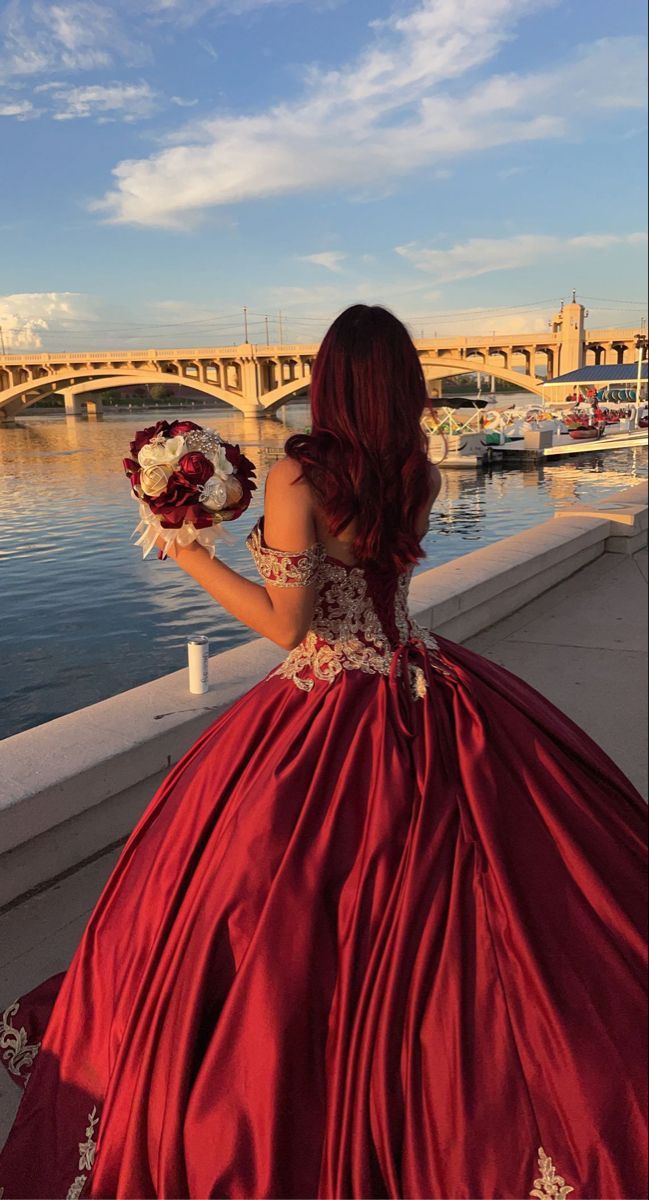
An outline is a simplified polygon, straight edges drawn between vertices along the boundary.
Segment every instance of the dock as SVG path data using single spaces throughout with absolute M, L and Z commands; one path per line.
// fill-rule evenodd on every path
M 648 429 L 640 429 L 629 432 L 604 435 L 600 438 L 588 439 L 573 439 L 568 435 L 555 434 L 551 446 L 533 446 L 528 439 L 487 447 L 491 461 L 499 460 L 508 465 L 519 463 L 536 463 L 549 459 L 566 457 L 595 452 L 599 453 L 634 447 L 647 447 L 649 443 Z
M 429 457 L 443 470 L 466 469 L 477 469 L 498 463 L 503 466 L 526 466 L 553 459 L 593 453 L 605 453 L 628 448 L 646 448 L 649 444 L 649 430 L 640 428 L 630 430 L 606 433 L 601 438 L 585 439 L 572 439 L 568 433 L 552 433 L 549 441 L 549 431 L 542 433 L 531 431 L 519 439 L 498 444 L 486 444 L 485 431 L 454 434 L 444 439 L 437 433 L 429 433 Z

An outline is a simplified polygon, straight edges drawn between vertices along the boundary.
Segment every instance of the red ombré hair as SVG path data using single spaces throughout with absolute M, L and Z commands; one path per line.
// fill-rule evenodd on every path
M 355 517 L 358 531 L 353 543 L 353 555 L 360 564 L 401 573 L 425 555 L 415 528 L 422 510 L 429 499 L 431 486 L 426 437 L 420 421 L 428 399 L 420 360 L 405 326 L 385 308 L 356 305 L 341 313 L 326 335 L 314 364 L 311 387 L 312 432 L 288 438 L 285 454 L 299 462 L 322 507 L 333 536 L 338 536 Z

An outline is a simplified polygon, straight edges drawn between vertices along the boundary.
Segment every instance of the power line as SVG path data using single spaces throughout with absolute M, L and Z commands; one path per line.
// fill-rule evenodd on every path
M 147 332 L 157 332 L 159 327 L 148 327 L 143 331 L 129 334 L 125 331 L 133 327 L 126 326 L 115 329 L 108 328 L 98 322 L 93 329 L 81 330 L 55 326 L 43 328 L 39 327 L 37 331 L 41 337 L 50 334 L 64 334 L 72 337 L 83 338 L 96 333 L 103 335 L 107 333 L 112 336 L 139 337 L 144 337 Z M 203 330 L 211 332 L 227 331 L 230 327 L 221 325 L 215 328 L 213 323 L 193 324 L 187 328 L 195 331 Z M 4 327 L 9 331 L 14 332 L 24 332 L 31 322 L 27 320 L 23 326 Z M 251 328 L 263 328 L 263 321 L 248 322 Z M 241 328 L 241 318 L 239 321 L 234 323 L 234 328 Z
M 120 322 L 106 322 L 100 317 L 90 319 L 76 318 L 71 317 L 66 320 L 69 325 L 86 325 L 95 326 L 100 323 L 105 328 L 139 327 L 148 328 L 172 328 L 184 326 L 192 326 L 197 322 L 201 324 L 214 321 L 219 321 L 227 323 L 235 323 L 241 319 L 239 309 L 218 313 L 213 313 L 205 309 L 192 320 L 177 322 L 140 322 L 132 321 L 127 318 Z M 25 319 L 40 320 L 40 316 Z
M 594 301 L 600 301 L 617 306 L 646 307 L 647 303 L 647 299 L 646 298 L 639 301 L 631 300 L 620 300 L 609 298 L 585 296 L 582 298 L 589 302 Z
M 63 337 L 75 343 L 80 352 L 81 345 L 96 337 L 129 343 L 153 340 L 167 332 L 186 330 L 194 339 L 207 340 L 210 345 L 229 344 L 239 339 L 233 336 L 241 329 L 241 309 L 230 309 L 220 312 L 203 311 L 192 320 L 169 322 L 137 322 L 126 319 L 122 322 L 105 323 L 98 319 L 69 318 L 58 326 L 34 329 L 33 334 L 43 342 L 52 337 Z M 438 326 L 459 325 L 469 326 L 489 321 L 497 315 L 511 317 L 557 305 L 556 297 L 515 304 L 440 310 L 404 317 L 407 323 L 421 327 L 434 325 L 436 335 Z M 332 320 L 333 312 L 316 315 L 305 313 L 292 315 L 281 312 L 272 321 L 278 331 L 279 342 L 284 343 L 286 328 L 299 330 L 298 336 L 315 336 Z M 642 301 L 583 296 L 591 307 L 602 313 L 629 310 L 629 317 L 646 313 L 646 303 Z M 270 320 L 267 313 L 254 312 L 244 307 L 244 338 L 248 341 L 251 333 L 258 335 L 258 340 L 270 344 Z M 41 321 L 35 316 L 18 326 L 4 326 L 4 332 L 25 334 L 30 323 Z M 494 335 L 483 330 L 484 336 Z M 160 350 L 174 348 L 161 346 Z

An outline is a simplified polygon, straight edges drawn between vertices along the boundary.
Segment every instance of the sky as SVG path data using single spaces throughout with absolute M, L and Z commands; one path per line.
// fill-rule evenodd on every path
M 61 0 L 9 0 L 0 7 L 0 350 L 233 345 L 244 341 L 246 307 L 249 340 L 316 341 L 339 310 L 356 302 L 387 304 L 420 336 L 541 330 L 573 288 L 588 307 L 590 327 L 637 326 L 646 315 L 646 5 L 638 0 L 234 0 Z

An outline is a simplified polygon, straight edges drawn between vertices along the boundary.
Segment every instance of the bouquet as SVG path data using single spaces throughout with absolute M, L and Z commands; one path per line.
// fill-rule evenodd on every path
M 139 432 L 130 444 L 131 457 L 123 460 L 123 466 L 140 509 L 140 521 L 133 534 L 141 534 L 136 543 L 143 548 L 145 558 L 161 537 L 164 543 L 163 556 L 171 548 L 184 547 L 198 541 L 214 558 L 216 542 L 219 537 L 227 538 L 222 524 L 235 520 L 247 509 L 256 486 L 254 465 L 236 446 L 222 440 L 219 434 L 189 421 L 162 421 Z

